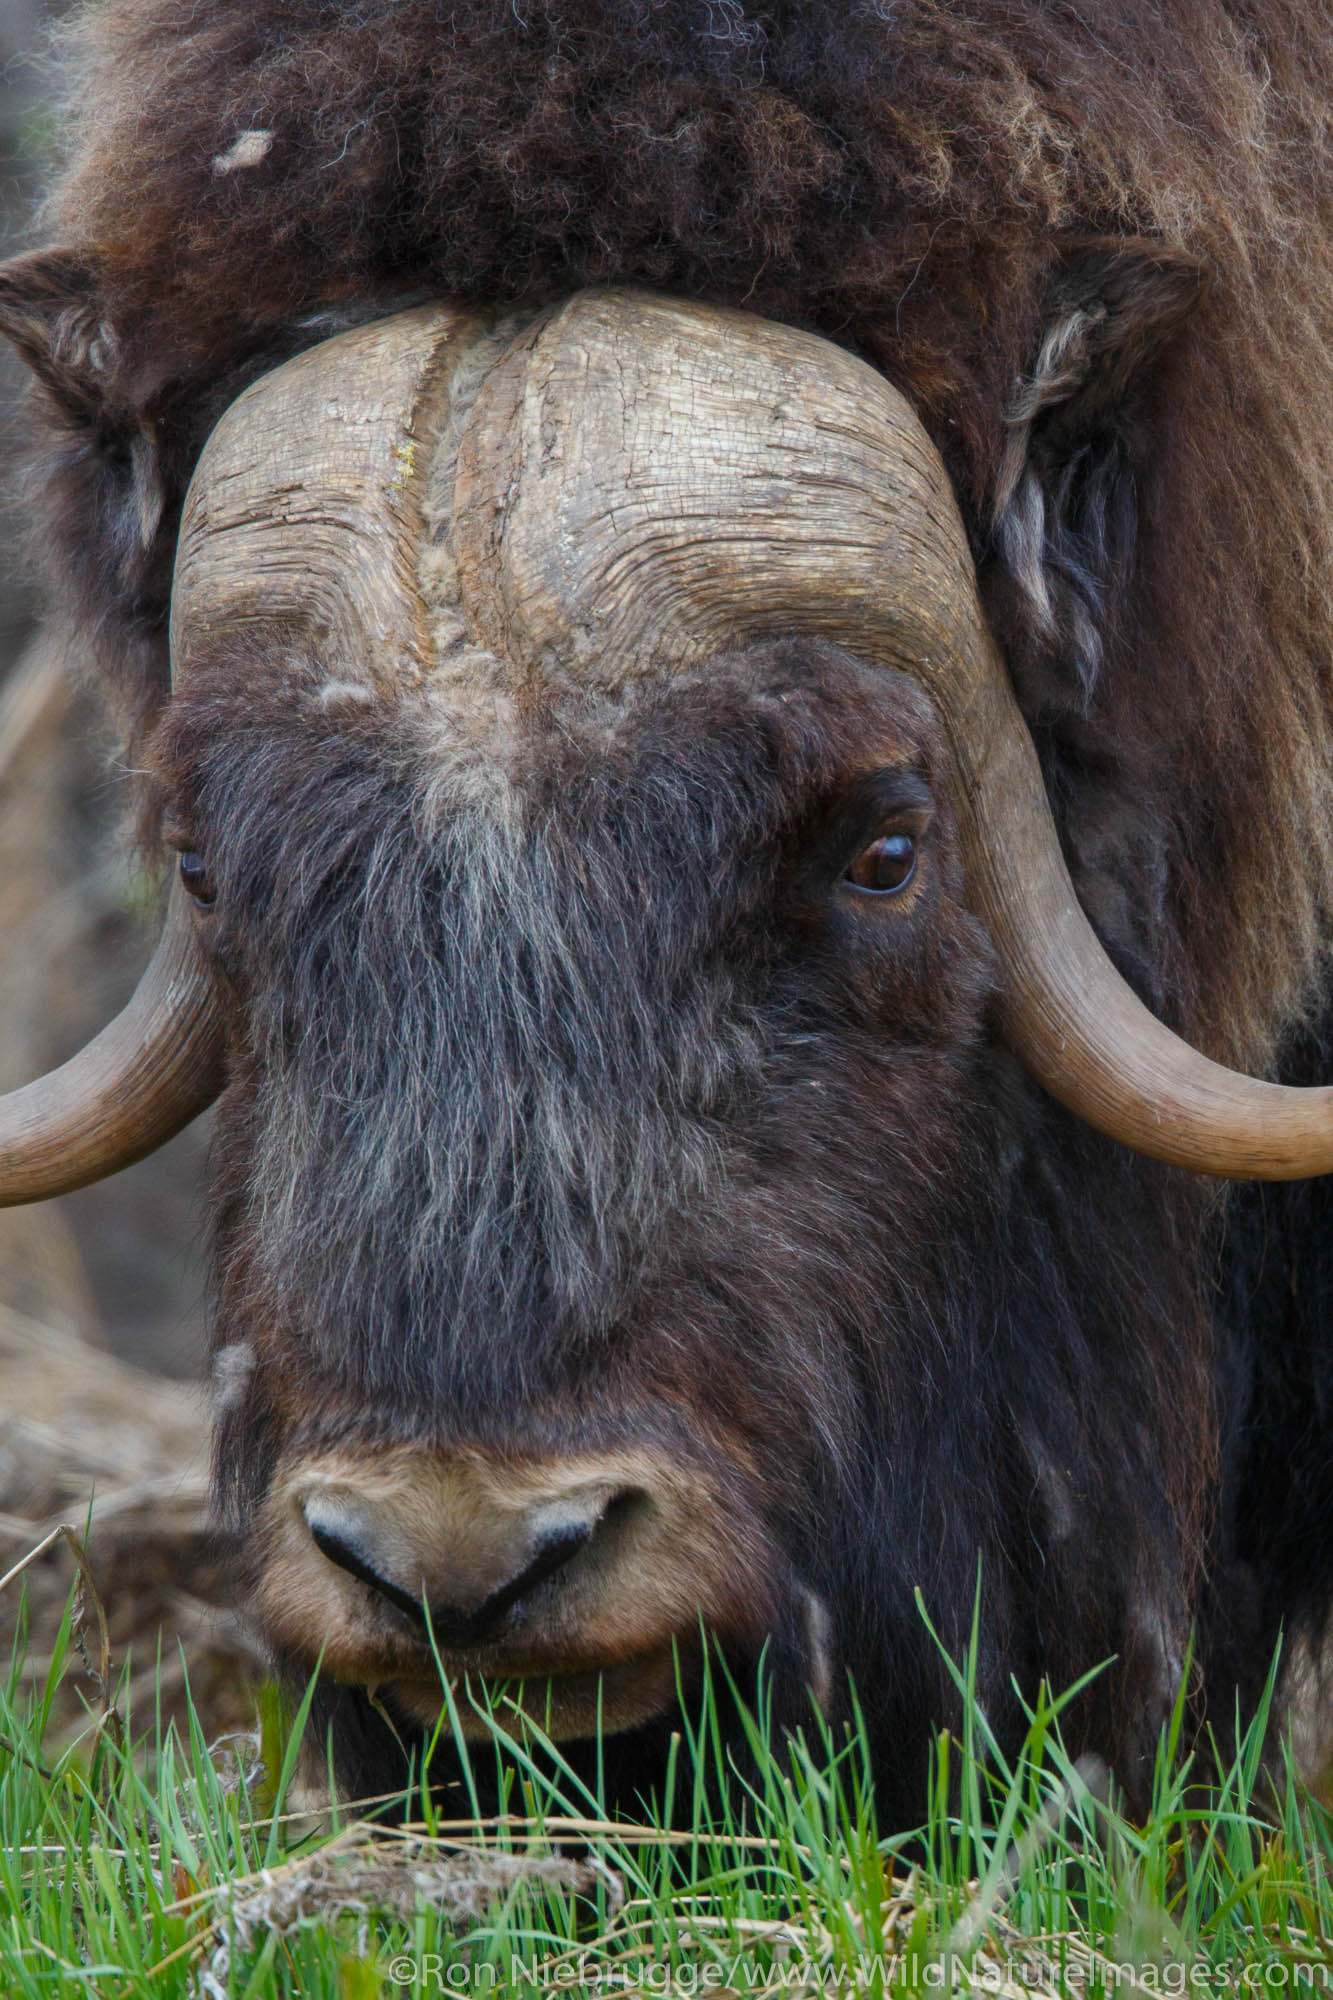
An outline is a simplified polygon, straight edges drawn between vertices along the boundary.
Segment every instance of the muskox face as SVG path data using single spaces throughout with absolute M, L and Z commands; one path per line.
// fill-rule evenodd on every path
M 940 1282 L 970 1139 L 963 1116 L 989 982 L 989 951 L 966 910 L 941 730 L 919 688 L 814 641 L 760 646 L 614 700 L 567 697 L 532 708 L 434 689 L 374 708 L 309 658 L 234 651 L 196 663 L 157 740 L 165 822 L 201 898 L 198 933 L 226 1000 L 234 1077 L 220 1107 L 219 1337 L 234 1387 L 218 1431 L 218 1479 L 251 1554 L 264 1624 L 289 1659 L 380 1690 L 397 1710 L 430 1724 L 441 1700 L 426 1615 L 447 1671 L 520 1681 L 558 1734 L 641 1724 L 674 1702 L 674 1649 L 693 1660 L 702 1618 L 737 1659 L 753 1661 L 766 1641 L 794 1699 L 808 1685 L 828 1701 L 842 1648 L 845 1552 L 865 1455 L 917 1420 L 918 1385 L 947 1341 Z
M 979 1559 L 988 1590 L 986 1713 L 1119 1653 L 1117 1742 L 1171 1699 L 1188 1624 L 1189 1506 L 1164 1412 L 1207 1401 L 1153 1274 L 1128 1269 L 1124 1245 L 1154 1236 L 1153 1182 L 1026 1087 L 1015 1061 L 1096 1131 L 1181 1167 L 1283 1178 L 1333 1165 L 1326 1098 L 1237 1079 L 1180 1044 L 1125 987 L 1078 907 L 944 467 L 906 401 L 868 366 L 811 335 L 675 300 L 587 292 L 527 321 L 438 306 L 357 328 L 263 377 L 226 413 L 200 459 L 182 521 L 172 595 L 172 691 L 151 756 L 162 834 L 180 855 L 162 945 L 131 1007 L 66 1070 L 0 1103 L 0 1200 L 38 1199 L 146 1152 L 218 1094 L 219 1496 L 248 1551 L 260 1614 L 281 1657 L 347 1690 L 374 1688 L 394 1730 L 435 1718 L 441 1672 L 512 1684 L 559 1735 L 651 1732 L 698 1669 L 702 1627 L 748 1670 L 766 1647 L 780 1716 L 837 1706 L 855 1675 L 887 1770 L 945 1714 L 949 1679 L 912 1606 L 918 1586 L 952 1646 L 965 1641 Z M 1095 1201 L 1069 1216 L 1059 1162 L 1084 1191 L 1114 1173 L 1123 1211 L 1103 1237 Z M 339 1709 L 346 1768 L 376 1785 L 391 1774 L 355 1749 L 369 1704 Z

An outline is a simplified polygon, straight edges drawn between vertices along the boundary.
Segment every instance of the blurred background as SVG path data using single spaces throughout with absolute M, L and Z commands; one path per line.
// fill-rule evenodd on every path
M 182 1679 L 181 1639 L 200 1695 L 217 1720 L 231 1720 L 236 1665 L 249 1657 L 242 1628 L 215 1606 L 226 1598 L 227 1569 L 212 1546 L 207 1527 L 207 1405 L 202 1383 L 206 1119 L 148 1160 L 102 1184 L 58 1201 L 0 1212 L 0 1575 L 62 1519 L 89 1527 L 93 1569 L 118 1649 L 132 1641 L 150 1685 L 159 1629 L 169 1672 Z M 21 514 L 13 479 L 22 370 L 0 342 L 0 948 L 0 1090 L 18 1085 L 64 1061 L 125 1003 L 152 949 L 157 886 L 143 875 L 128 835 L 128 784 L 97 696 L 40 628 L 40 608 L 22 564 Z M 0 0 L 0 255 L 8 256 L 41 240 L 35 213 L 53 139 L 58 72 L 49 33 L 68 10 L 65 0 Z M 72 1580 L 68 1556 L 57 1546 L 27 1576 L 33 1618 L 32 1669 L 40 1674 Z M 0 1649 L 14 1635 L 19 1591 L 0 1590 Z
M 127 788 L 94 693 L 79 686 L 34 625 L 38 608 L 23 569 L 11 478 L 5 479 L 8 508 L 0 567 L 0 1088 L 11 1087 L 65 1059 L 124 1003 L 150 950 L 153 885 L 140 879 L 125 829 Z M 182 1377 L 197 1373 L 202 1352 L 199 1191 L 206 1135 L 194 1129 L 154 1158 L 100 1186 L 36 1208 L 0 1213 L 0 1303 L 33 1317 L 52 1313 L 124 1357 Z M 55 70 L 41 55 L 49 23 L 63 11 L 37 0 L 0 0 L 0 201 L 0 254 L 9 255 L 35 241 L 33 216 L 51 136 Z M 0 389 L 0 442 L 7 474 L 16 448 L 15 404 L 21 370 L 5 348 Z

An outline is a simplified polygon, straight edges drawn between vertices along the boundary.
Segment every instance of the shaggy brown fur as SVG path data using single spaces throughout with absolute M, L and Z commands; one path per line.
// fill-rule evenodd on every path
M 247 378 L 347 322 L 423 294 L 529 302 L 602 279 L 669 287 L 812 325 L 865 353 L 908 392 L 947 460 L 972 538 L 985 597 L 1035 734 L 1080 893 L 1114 955 L 1153 1004 L 1204 1048 L 1253 1068 L 1273 1067 L 1317 1002 L 1333 881 L 1333 819 L 1325 805 L 1333 742 L 1333 230 L 1327 79 L 1333 8 L 1300 0 L 1104 0 L 1084 10 L 1040 0 L 666 0 L 108 0 L 75 28 L 70 157 L 47 214 L 62 253 L 0 272 L 0 318 L 45 382 L 37 475 L 59 587 L 72 590 L 141 739 L 163 704 L 169 559 L 184 486 L 210 423 Z M 1038 1660 L 1054 1629 L 1093 1631 L 1106 1604 L 1086 1550 L 1112 1548 L 1132 1517 L 1131 1464 L 1161 1464 L 1164 1552 L 1142 1561 L 1184 1605 L 1182 1556 L 1206 1506 L 1213 1516 L 1217 1630 L 1234 1633 L 1245 1673 L 1298 1605 L 1316 1627 L 1330 1596 L 1318 1557 L 1270 1589 L 1280 1548 L 1325 1548 L 1333 1497 L 1320 1455 L 1314 1334 L 1331 1281 L 1312 1251 L 1327 1223 L 1318 1193 L 1235 1210 L 1223 1264 L 1215 1412 L 1197 1387 L 1208 1285 L 1205 1193 L 1082 1134 L 1001 1065 L 985 1084 L 995 1208 L 951 1277 L 979 1327 L 991 1293 L 1006 1382 L 1032 1373 L 1051 1430 L 1077 1457 L 1032 1460 L 1055 1516 L 1061 1464 L 1090 1462 L 1096 1420 L 1118 1505 L 1085 1513 L 1084 1565 L 1065 1580 L 1078 1601 L 1025 1626 Z M 999 1393 L 995 1360 L 994 1465 L 1005 1463 L 1004 1424 L 1024 1421 Z M 952 1462 L 925 1449 L 891 1504 Z M 304 978 L 300 931 L 291 928 L 287 980 Z M 1317 1039 L 1300 1055 L 1303 1076 L 1328 1068 Z M 1213 1487 L 1215 1427 L 1232 1471 Z M 1123 1602 L 1150 1601 L 1140 1564 Z M 262 756 L 243 780 L 261 799 Z

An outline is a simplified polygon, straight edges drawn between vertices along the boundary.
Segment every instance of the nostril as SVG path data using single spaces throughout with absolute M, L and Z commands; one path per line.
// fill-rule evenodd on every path
M 370 1587 L 420 1624 L 425 1623 L 421 1596 L 415 1598 L 379 1572 L 346 1525 L 340 1521 L 336 1526 L 319 1518 L 313 1509 L 307 1508 L 306 1519 L 312 1539 L 325 1557 Z
M 447 1605 L 431 1606 L 431 1623 L 436 1636 L 446 1644 L 458 1645 L 478 1642 L 490 1635 L 517 1602 L 567 1565 L 591 1539 L 597 1521 L 579 1521 L 552 1531 L 541 1541 L 525 1568 L 469 1613 Z
M 650 1495 L 641 1488 L 626 1488 L 615 1493 L 606 1506 L 599 1520 L 595 1525 L 599 1533 L 605 1533 L 632 1522 L 651 1509 Z
M 526 1568 L 489 1601 L 490 1605 L 506 1610 L 515 1601 L 563 1568 L 591 1539 L 595 1523 L 576 1523 L 549 1534 L 540 1545 Z

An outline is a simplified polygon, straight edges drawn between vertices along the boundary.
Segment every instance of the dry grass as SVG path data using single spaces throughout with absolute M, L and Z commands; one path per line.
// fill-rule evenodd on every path
M 588 1897 L 605 1888 L 613 1916 L 626 1900 L 620 1878 L 599 1859 L 507 1852 L 487 1845 L 407 1831 L 396 1834 L 357 1824 L 319 1850 L 227 1884 L 223 1893 L 183 1898 L 172 1910 L 215 1906 L 193 1949 L 196 1992 L 205 2000 L 228 2000 L 233 1956 L 250 1957 L 257 1943 L 273 1935 L 282 1938 L 311 1925 L 331 1926 L 350 1916 L 356 1920 L 364 1952 L 372 1920 L 407 1922 L 426 1908 L 453 1931 L 469 1931 L 521 1887 Z
M 66 1329 L 37 1323 L 0 1307 L 0 1569 L 6 1569 L 67 1523 L 85 1542 L 97 1596 L 103 1601 L 116 1672 L 131 1666 L 131 1697 L 161 1694 L 166 1714 L 181 1713 L 187 1668 L 196 1704 L 212 1734 L 241 1724 L 251 1712 L 245 1688 L 260 1662 L 236 1606 L 227 1564 L 211 1533 L 207 1500 L 207 1417 L 202 1389 L 130 1367 Z M 72 1574 L 68 1548 L 58 1539 L 27 1570 L 28 1676 L 44 1678 L 68 1598 Z M 16 1635 L 21 1592 L 0 1591 L 0 1647 L 10 1648 Z M 78 1696 L 96 1693 L 96 1662 L 89 1656 L 87 1675 L 65 1685 L 71 1724 L 83 1716 Z

